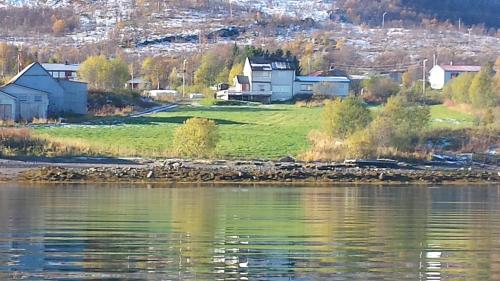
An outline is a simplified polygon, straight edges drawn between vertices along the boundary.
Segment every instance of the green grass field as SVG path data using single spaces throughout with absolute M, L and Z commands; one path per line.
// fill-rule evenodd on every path
M 108 154 L 123 156 L 143 156 L 168 155 L 173 129 L 190 117 L 201 117 L 215 120 L 219 126 L 221 138 L 218 148 L 218 156 L 229 158 L 258 158 L 273 159 L 287 155 L 297 155 L 306 150 L 308 145 L 307 136 L 311 130 L 320 128 L 321 108 L 302 108 L 291 105 L 273 105 L 257 107 L 181 107 L 172 112 L 162 113 L 145 117 L 95 120 L 91 125 L 72 125 L 63 127 L 37 128 L 36 132 L 53 138 L 77 141 L 95 148 Z M 472 116 L 448 109 L 443 106 L 432 106 L 432 127 L 460 127 L 472 125 L 473 120 Z

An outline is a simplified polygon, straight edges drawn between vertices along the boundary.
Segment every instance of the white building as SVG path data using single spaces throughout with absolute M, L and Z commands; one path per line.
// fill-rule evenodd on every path
M 86 83 L 68 80 L 66 78 L 56 79 L 38 63 L 33 63 L 20 72 L 5 85 L 0 87 L 0 118 L 5 120 L 9 119 L 18 120 L 30 120 L 34 118 L 46 118 L 51 115 L 58 115 L 66 113 L 83 114 L 87 114 L 87 98 L 88 92 Z
M 320 83 L 328 89 L 328 96 L 332 96 L 344 97 L 348 95 L 350 80 L 346 77 L 337 77 L 333 76 L 327 77 L 305 76 L 296 76 L 296 70 L 294 65 L 286 60 L 272 60 L 265 58 L 258 57 L 256 58 L 247 58 L 243 70 L 243 75 L 239 75 L 235 78 L 233 87 L 227 90 L 217 92 L 217 98 L 222 99 L 233 99 L 265 102 L 288 101 L 297 96 L 311 97 L 313 93 L 313 86 Z
M 48 72 L 55 78 L 59 79 L 76 80 L 77 80 L 77 73 L 81 65 L 77 64 L 70 64 L 48 63 L 43 63 L 42 66 Z
M 481 66 L 470 66 L 448 65 L 435 65 L 430 71 L 429 81 L 432 89 L 443 89 L 447 82 L 463 73 L 476 73 L 481 70 Z

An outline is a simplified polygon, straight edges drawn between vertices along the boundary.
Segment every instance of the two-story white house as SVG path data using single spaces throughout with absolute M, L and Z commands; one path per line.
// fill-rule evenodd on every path
M 246 58 L 243 70 L 243 75 L 236 76 L 234 80 L 234 86 L 227 90 L 217 92 L 217 98 L 222 99 L 233 99 L 253 101 L 268 102 L 286 101 L 291 100 L 297 96 L 312 96 L 314 91 L 314 85 L 321 83 L 326 92 L 326 96 L 332 96 L 344 97 L 348 95 L 350 81 L 347 77 L 341 76 L 318 77 L 316 76 L 297 76 L 294 64 L 285 59 L 273 60 L 268 58 L 258 57 Z

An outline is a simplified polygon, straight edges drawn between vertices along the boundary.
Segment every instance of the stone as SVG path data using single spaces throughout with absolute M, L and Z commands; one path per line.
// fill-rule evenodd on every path
M 283 157 L 278 160 L 279 162 L 283 162 L 292 163 L 296 162 L 295 158 L 294 158 L 290 156 L 285 156 L 287 157 Z

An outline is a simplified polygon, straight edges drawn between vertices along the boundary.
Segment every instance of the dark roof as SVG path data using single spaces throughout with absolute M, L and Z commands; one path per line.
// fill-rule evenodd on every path
M 252 70 L 262 71 L 279 70 L 295 70 L 295 68 L 293 64 L 288 60 L 284 58 L 280 59 L 276 59 L 264 57 L 251 57 L 253 58 L 249 58 L 249 60 Z
M 239 84 L 250 84 L 248 76 L 241 75 L 237 75 L 236 77 Z

